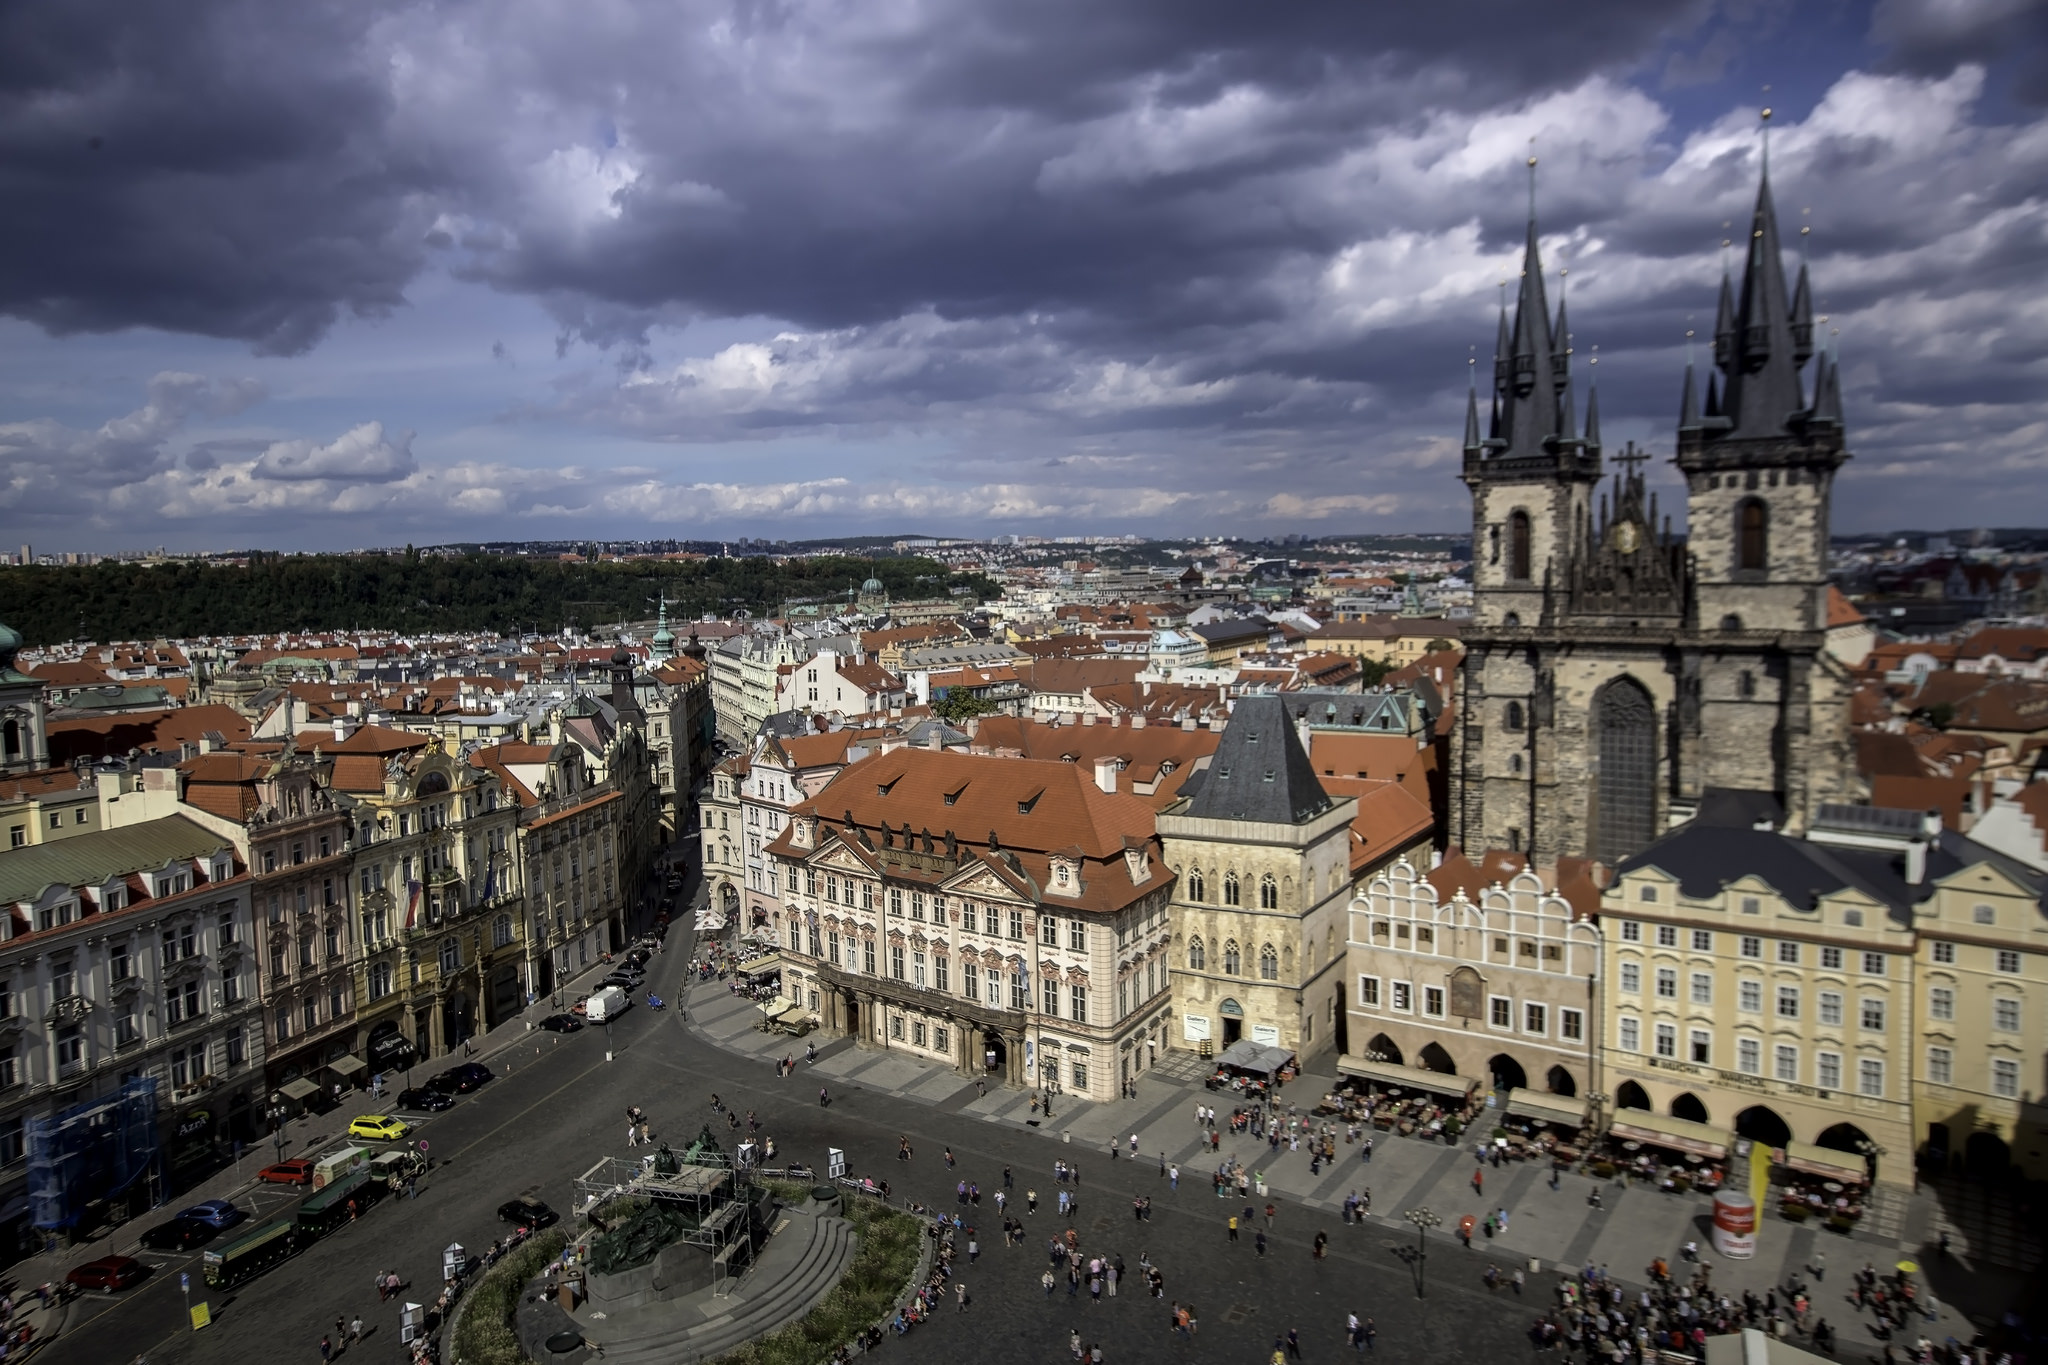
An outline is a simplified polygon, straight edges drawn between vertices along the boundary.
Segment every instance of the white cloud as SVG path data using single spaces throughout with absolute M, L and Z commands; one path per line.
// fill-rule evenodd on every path
M 371 421 L 357 426 L 330 443 L 320 444 L 304 439 L 277 442 L 268 447 L 248 470 L 257 479 L 306 481 L 315 480 L 382 483 L 402 479 L 418 468 L 411 451 L 412 432 L 405 432 L 394 441 L 386 439 L 382 423 Z

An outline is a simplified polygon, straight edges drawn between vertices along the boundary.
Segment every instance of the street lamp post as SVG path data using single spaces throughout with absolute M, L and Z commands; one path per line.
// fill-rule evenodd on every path
M 1602 1092 L 1596 1091 L 1588 1093 L 1587 1099 L 1591 1109 L 1589 1117 L 1591 1129 L 1597 1134 L 1601 1129 L 1604 1106 L 1610 1102 L 1611 1096 Z
M 1048 1121 L 1053 1117 L 1052 1104 L 1052 1096 L 1059 1091 L 1059 1066 L 1056 1058 L 1048 1056 L 1042 1060 L 1041 1068 L 1044 1079 L 1044 1116 Z
M 285 1126 L 288 1120 L 289 1112 L 280 1094 L 274 1094 L 266 1113 L 272 1128 L 272 1134 L 277 1153 L 277 1160 L 281 1163 L 285 1158 L 288 1142 Z
M 1886 1154 L 1886 1150 L 1883 1146 L 1868 1138 L 1861 1138 L 1855 1144 L 1855 1149 L 1865 1157 L 1868 1172 L 1873 1185 L 1875 1182 L 1878 1159 Z
M 1363 1058 L 1370 1063 L 1383 1064 L 1389 1061 L 1389 1055 L 1376 1049 L 1367 1048 L 1362 1054 Z M 1368 1098 L 1370 1102 L 1376 1103 L 1377 1097 L 1377 1084 L 1372 1078 L 1368 1076 Z
M 1405 1211 L 1403 1216 L 1418 1228 L 1417 1286 L 1418 1298 L 1426 1297 L 1426 1234 L 1429 1229 L 1442 1225 L 1441 1216 L 1426 1206 Z

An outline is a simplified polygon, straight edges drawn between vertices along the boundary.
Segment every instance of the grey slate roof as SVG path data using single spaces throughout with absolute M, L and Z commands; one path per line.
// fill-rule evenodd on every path
M 32 900 L 53 884 L 72 886 L 98 886 L 112 878 L 164 866 L 169 860 L 196 858 L 230 846 L 231 841 L 183 816 L 171 816 L 145 823 L 73 836 L 0 854 L 0 904 Z
M 1238 701 L 1201 783 L 1185 813 L 1191 817 L 1290 825 L 1301 824 L 1327 811 L 1332 805 L 1298 740 L 1292 720 L 1278 696 L 1249 696 Z

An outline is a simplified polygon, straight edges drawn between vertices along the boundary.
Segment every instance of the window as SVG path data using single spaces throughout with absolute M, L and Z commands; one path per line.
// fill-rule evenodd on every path
M 935 955 L 933 961 L 933 984 L 935 989 L 942 991 L 950 991 L 949 972 L 949 959 L 942 955 Z
M 1239 880 L 1233 869 L 1225 874 L 1222 891 L 1224 904 L 1234 906 L 1240 904 Z
M 1800 990 L 1795 987 L 1780 985 L 1776 992 L 1776 1015 L 1780 1018 L 1797 1020 L 1800 1016 Z
M 1084 985 L 1074 984 L 1069 987 L 1069 1016 L 1072 1020 L 1084 1024 L 1088 1022 L 1088 988 Z
M 926 919 L 926 899 L 924 893 L 917 891 L 913 891 L 910 897 L 910 917 L 913 921 L 922 922 Z M 1049 946 L 1054 944 L 1054 939 L 1046 939 Z
M 1239 947 L 1236 940 L 1226 940 L 1223 950 L 1222 967 L 1225 974 L 1232 975 L 1240 975 L 1241 959 Z
M 1259 957 L 1259 977 L 1266 980 L 1277 980 L 1279 975 L 1279 957 L 1272 944 L 1266 944 L 1261 947 Z
M 1760 1013 L 1762 1006 L 1762 981 L 1752 978 L 1745 978 L 1738 982 L 1738 1008 L 1744 1013 Z
M 1441 1018 L 1445 1016 L 1446 993 L 1442 987 L 1425 986 L 1423 990 L 1423 1014 L 1428 1017 Z
M 2005 974 L 2018 974 L 2021 969 L 2021 956 L 2018 950 L 2002 949 L 1997 951 L 1996 958 L 1996 971 Z
M 1973 907 L 1973 922 L 1980 925 L 1990 925 L 1996 922 L 1995 908 L 1988 904 L 1980 904 Z
M 1862 1029 L 1872 1031 L 1883 1031 L 1885 1024 L 1885 1003 L 1881 998 L 1865 997 L 1860 1001 L 1859 1024 Z
M 1640 1051 L 1640 1021 L 1633 1017 L 1622 1017 L 1618 1023 L 1618 1045 L 1623 1051 L 1634 1052 Z
M 1377 1008 L 1380 1003 L 1381 980 L 1377 977 L 1361 976 L 1359 980 L 1359 1002 L 1362 1007 Z
M 921 989 L 927 985 L 927 955 L 922 952 L 913 952 L 911 956 L 912 968 L 911 982 L 917 987 Z
M 1993 1027 L 1996 1032 L 2017 1033 L 2021 1027 L 2021 1002 L 2019 998 L 2010 996 L 1996 996 L 1993 1000 Z
M 1858 1063 L 1858 1090 L 1861 1095 L 1871 1097 L 1882 1097 L 1884 1093 L 1884 1064 L 1882 1060 L 1873 1058 L 1859 1058 Z
M 1691 936 L 1691 946 L 1693 951 L 1705 953 L 1713 951 L 1713 935 L 1711 931 L 1701 930 L 1693 930 Z
M 1278 909 L 1278 891 L 1277 884 L 1271 875 L 1266 875 L 1261 878 L 1259 891 L 1261 909 Z
M 132 970 L 129 946 L 124 942 L 117 942 L 109 948 L 109 979 L 114 982 L 125 981 L 131 974 Z
M 1677 1033 L 1674 1024 L 1660 1023 L 1655 1026 L 1655 1052 L 1658 1057 L 1675 1058 L 1677 1053 Z
M 833 967 L 841 965 L 840 942 L 840 935 L 835 931 L 827 931 L 826 936 L 827 959 Z
M 892 944 L 890 948 L 890 976 L 896 980 L 904 980 L 906 975 L 905 966 L 905 948 L 899 944 Z
M 890 1015 L 890 1035 L 893 1040 L 902 1041 L 904 1037 L 904 1022 L 901 1015 Z
M 1758 937 L 1745 935 L 1740 938 L 1739 943 L 1740 956 L 1747 959 L 1761 959 L 1763 955 L 1762 950 L 1762 940 Z
M 862 944 L 862 970 L 869 976 L 877 975 L 876 952 L 876 946 L 873 938 L 864 938 Z
M 1582 1041 L 1584 1036 L 1583 1027 L 1583 1011 L 1567 1008 L 1559 1010 L 1559 1035 L 1567 1041 Z
M 1876 976 L 1886 976 L 1886 959 L 1884 954 L 1875 952 L 1863 952 L 1862 957 L 1862 974 Z
M 1009 913 L 1008 928 L 1008 939 L 1020 941 L 1024 939 L 1024 912 L 1020 909 L 1011 909 Z
M 963 962 L 961 975 L 962 979 L 961 992 L 968 999 L 978 1000 L 980 996 L 979 966 L 972 962 Z
M 1823 991 L 1818 994 L 1819 1022 L 1825 1026 L 1840 1027 L 1843 1022 L 1843 997 L 1839 992 Z
M 125 1047 L 137 1042 L 141 1036 L 137 1017 L 132 1007 L 115 1019 L 114 1039 L 117 1047 Z M 10 1067 L 13 1059 L 10 1051 L 7 1059 Z
M 288 1004 L 276 1008 L 274 1021 L 276 1038 L 281 1042 L 288 1040 L 291 1035 L 291 1012 Z
M 1205 879 L 1199 869 L 1190 869 L 1187 878 L 1187 899 L 1194 902 L 1203 902 L 1206 897 Z
M 1489 1019 L 1493 1027 L 1505 1029 L 1513 1028 L 1512 1002 L 1507 997 L 1491 997 Z
M 1942 1021 L 1951 1021 L 1955 1018 L 1954 1009 L 1955 994 L 1953 988 L 1937 986 L 1929 988 L 1928 997 L 1929 1018 L 1933 1020 Z
M 912 1042 L 920 1048 L 926 1045 L 926 1025 L 924 1021 L 918 1020 L 912 1023 Z
M 392 992 L 392 965 L 387 962 L 379 962 L 371 965 L 367 973 L 368 998 L 372 1001 L 380 1000 Z
M 1932 960 L 1939 964 L 1952 965 L 1955 961 L 1955 943 L 1938 941 L 1932 944 Z
M 1075 1060 L 1070 1063 L 1071 1084 L 1077 1090 L 1086 1090 L 1088 1083 L 1088 1070 L 1086 1061 Z
M 1821 947 L 1820 952 L 1820 964 L 1823 970 L 1838 971 L 1843 968 L 1843 950 L 1838 947 Z
M 1761 1074 L 1761 1042 L 1753 1038 L 1739 1038 L 1737 1042 L 1737 1067 L 1742 1074 L 1757 1075 Z
M 1620 964 L 1620 988 L 1624 993 L 1639 994 L 1641 989 L 1641 969 L 1639 963 L 1628 961 Z
M 1189 939 L 1187 954 L 1188 969 L 1197 971 L 1204 970 L 1206 960 L 1205 947 L 1199 936 Z
M 1060 1012 L 1059 987 L 1056 981 L 1048 979 L 1041 982 L 1041 1010 L 1047 1017 L 1058 1018 Z
M 1738 504 L 1735 512 L 1736 558 L 1735 568 L 1740 572 L 1764 572 L 1767 567 L 1768 512 L 1764 502 L 1756 498 L 1746 498 Z
M 991 937 L 997 937 L 1001 931 L 1000 915 L 996 905 L 983 905 L 982 910 L 983 933 Z M 969 908 L 967 923 L 972 925 L 972 907 Z
M 1642 926 L 1640 922 L 1634 921 L 1621 921 L 1621 939 L 1625 942 L 1642 942 Z
M 1002 1003 L 1002 990 L 1001 981 L 996 969 L 990 968 L 986 974 L 987 1002 L 991 1007 L 1000 1008 Z M 1022 1005 L 1013 1003 L 1013 1008 L 1021 1009 Z M 1150 973 L 1150 964 L 1148 964 L 1148 985 Z
M 1525 582 L 1531 578 L 1533 560 L 1531 519 L 1526 511 L 1517 509 L 1510 514 L 1508 521 L 1508 576 L 1511 581 Z
M 1678 994 L 1677 983 L 1677 973 L 1674 968 L 1656 968 L 1655 979 L 1655 992 L 1658 998 L 1676 999 Z
M 1391 986 L 1391 1007 L 1398 1012 L 1412 1012 L 1412 985 L 1407 982 L 1393 982 Z
M 221 997 L 224 1005 L 237 1005 L 242 999 L 242 979 L 235 975 L 223 975 L 221 987 Z
M 1708 1005 L 1712 1004 L 1713 986 L 1712 973 L 1696 972 L 1690 976 L 1690 998 L 1692 1003 L 1700 1005 Z
M 2020 1089 L 2020 1064 L 2014 1060 L 2001 1058 L 1991 1061 L 1992 1090 L 1995 1095 L 2006 1098 L 2018 1098 Z
M 940 1025 L 934 1025 L 932 1033 L 932 1045 L 935 1050 L 942 1052 L 947 1051 L 949 1047 L 949 1033 L 947 1027 Z
M 1791 1045 L 1779 1044 L 1774 1047 L 1774 1078 L 1780 1082 L 1797 1083 L 1799 1075 L 1797 1047 Z
M 1507 703 L 1504 713 L 1504 728 L 1511 732 L 1523 731 L 1525 724 L 1524 712 L 1520 703 L 1512 700 Z
M 199 982 L 189 980 L 180 987 L 172 987 L 166 990 L 164 998 L 165 1017 L 168 1024 L 175 1025 L 190 1019 L 200 1018 L 202 1011 Z
M 1663 948 L 1675 948 L 1678 943 L 1678 932 L 1676 927 L 1671 925 L 1657 925 L 1656 930 L 1656 945 Z M 1647 893 L 1655 888 L 1643 888 Z
M 1537 1003 L 1524 1003 L 1524 1032 L 1540 1036 L 1547 1036 L 1548 1030 L 1547 1006 Z
M 1930 1083 L 1942 1085 L 1952 1084 L 1953 1074 L 1953 1055 L 1951 1049 L 1944 1047 L 1929 1047 L 1927 1057 L 1927 1078 Z
M 1782 965 L 1798 965 L 1800 961 L 1800 944 L 1795 941 L 1781 941 L 1777 944 L 1776 961 Z
M 1058 918 L 1051 915 L 1041 915 L 1040 940 L 1041 945 L 1056 948 L 1058 944 Z
M 1816 1082 L 1817 1087 L 1823 1090 L 1839 1090 L 1841 1086 L 1841 1055 L 1831 1052 L 1817 1053 Z

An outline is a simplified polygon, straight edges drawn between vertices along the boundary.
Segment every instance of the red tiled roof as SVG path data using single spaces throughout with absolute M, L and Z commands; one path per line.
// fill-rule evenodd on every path
M 252 731 L 248 720 L 226 705 L 211 704 L 52 720 L 47 727 L 51 759 L 66 762 L 79 757 L 96 758 L 123 755 L 133 748 L 147 752 L 168 752 L 188 743 L 196 745 L 211 732 L 230 743 L 248 739 Z

